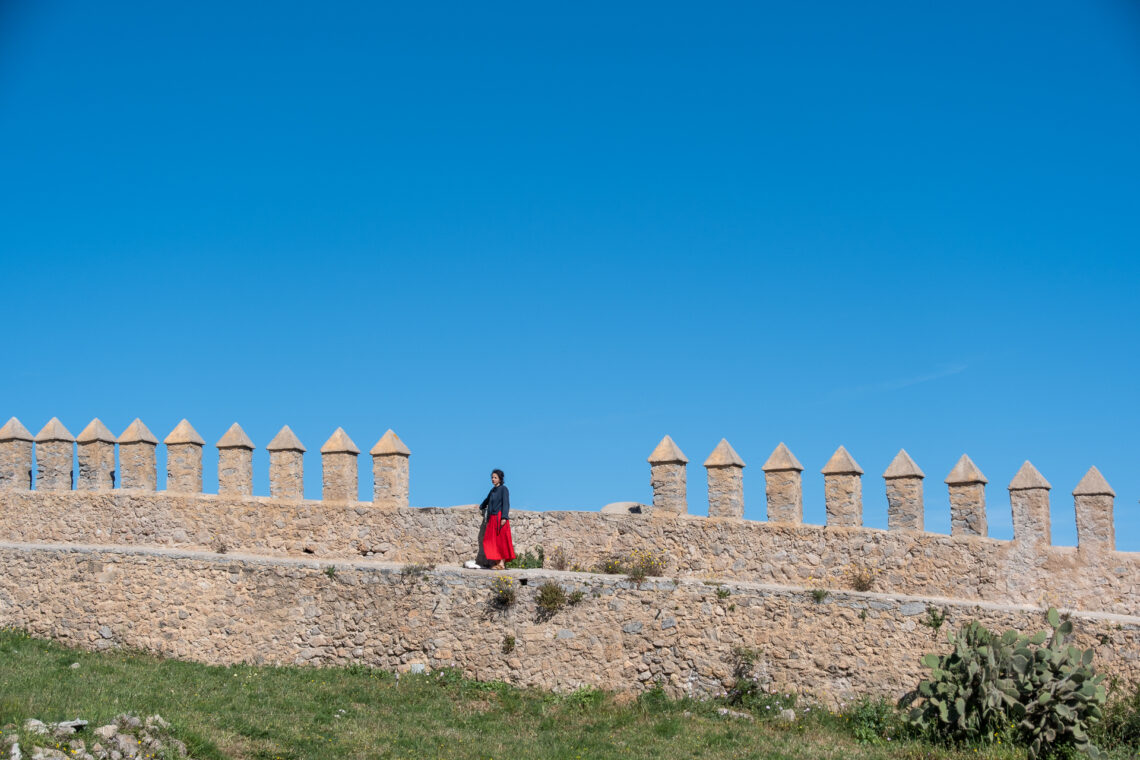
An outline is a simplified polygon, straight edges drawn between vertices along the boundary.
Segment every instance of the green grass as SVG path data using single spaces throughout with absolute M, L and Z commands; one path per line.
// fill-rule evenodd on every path
M 492 760 L 615 758 L 756 758 L 761 759 L 822 758 L 958 760 L 968 758 L 1011 760 L 1025 755 L 1009 748 L 954 751 L 918 742 L 888 741 L 863 725 L 863 743 L 850 715 L 837 715 L 817 709 L 793 725 L 767 720 L 761 704 L 752 706 L 761 719 L 754 722 L 720 717 L 717 702 L 667 699 L 659 690 L 628 700 L 587 688 L 564 696 L 466 679 L 453 671 L 395 677 L 390 673 L 363 668 L 217 667 L 163 659 L 135 652 L 91 653 L 32 638 L 15 631 L 0 631 L 0 725 L 20 724 L 29 717 L 49 721 L 83 717 L 97 726 L 124 712 L 145 716 L 157 712 L 173 724 L 172 730 L 199 759 L 242 758 L 285 760 L 344 758 L 442 758 Z

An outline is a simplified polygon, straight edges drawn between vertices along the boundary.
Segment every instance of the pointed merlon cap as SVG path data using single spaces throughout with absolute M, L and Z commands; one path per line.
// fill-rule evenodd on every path
M 881 477 L 885 479 L 910 478 L 924 478 L 925 476 L 923 472 L 904 449 L 900 450 Z
M 847 451 L 844 446 L 841 445 L 821 470 L 822 474 L 826 475 L 847 474 L 853 474 L 862 475 L 864 471 Z
M 763 472 L 794 470 L 801 471 L 804 469 L 802 465 L 782 441 L 775 449 L 762 467 Z
M 985 485 L 988 481 L 979 469 L 966 454 L 963 454 L 946 478 L 944 482 L 949 485 L 963 485 L 980 483 Z
M 714 449 L 704 463 L 704 467 L 736 467 L 743 468 L 746 466 L 744 462 L 728 442 L 723 437 L 720 442 Z
M 75 438 L 57 418 L 53 417 L 37 434 L 35 438 L 35 442 L 61 441 L 74 442 Z
M 79 444 L 96 442 L 115 443 L 116 439 L 112 432 L 96 417 L 86 426 L 76 439 Z
M 307 450 L 287 424 L 285 425 L 265 448 L 270 451 L 293 451 L 304 452 Z
M 136 418 L 118 438 L 118 444 L 147 443 L 157 446 L 158 440 L 138 417 Z
M 200 446 L 204 446 L 205 442 L 202 438 L 187 420 L 183 419 L 178 424 L 164 440 L 165 445 L 193 444 Z
M 387 431 L 371 449 L 370 454 L 374 456 L 385 455 L 393 455 L 410 456 L 410 451 L 407 447 L 393 430 L 389 429 Z
M 1073 492 L 1073 496 L 1082 495 L 1106 495 L 1115 497 L 1116 495 L 1114 491 L 1096 467 L 1092 466 L 1078 484 Z
M 21 424 L 17 418 L 13 416 L 0 430 L 0 442 L 13 440 L 32 441 L 33 437 L 29 431 Z
M 675 463 L 687 463 L 688 459 L 674 442 L 669 435 L 665 435 L 661 441 L 653 451 L 647 461 L 652 464 Z
M 215 445 L 218 449 L 240 448 L 252 450 L 255 446 L 245 433 L 238 423 L 235 422 Z
M 1008 490 L 1051 489 L 1051 485 L 1036 469 L 1031 463 L 1027 460 L 1018 471 L 1008 486 Z
M 332 453 L 343 453 L 360 454 L 359 450 L 355 444 L 349 437 L 342 427 L 338 427 L 321 448 L 319 452 L 323 454 Z

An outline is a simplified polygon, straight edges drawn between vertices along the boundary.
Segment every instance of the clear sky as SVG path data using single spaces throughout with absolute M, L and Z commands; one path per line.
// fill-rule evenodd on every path
M 783 440 L 805 465 L 805 521 L 824 522 L 822 466 L 840 443 L 864 466 L 865 523 L 886 527 L 882 472 L 901 447 L 926 471 L 927 530 L 950 532 L 944 477 L 965 451 L 987 476 L 991 535 L 1011 537 L 1007 483 L 1027 458 L 1052 482 L 1054 543 L 1075 544 L 1071 489 L 1094 463 L 1117 491 L 1118 546 L 1140 552 L 1140 6 L 1133 2 L 793 3 L 102 3 L 8 0 L 0 5 L 0 247 L 4 356 L 0 378 L 0 417 L 17 416 L 34 433 L 54 415 L 76 434 L 96 415 L 118 434 L 138 415 L 161 439 L 185 416 L 207 440 L 206 490 L 216 487 L 216 441 L 235 420 L 261 448 L 287 423 L 308 447 L 306 493 L 320 497 L 319 445 L 341 425 L 364 452 L 391 426 L 411 448 L 413 506 L 464 504 L 482 499 L 491 467 L 505 468 L 516 507 L 594 509 L 614 500 L 650 501 L 647 455 L 669 433 L 689 457 L 689 511 L 707 511 L 703 458 L 725 436 L 745 460 L 746 517 L 764 518 L 763 460 Z M 255 452 L 255 493 L 268 494 L 266 451 Z M 371 498 L 370 464 L 361 456 L 361 495 Z

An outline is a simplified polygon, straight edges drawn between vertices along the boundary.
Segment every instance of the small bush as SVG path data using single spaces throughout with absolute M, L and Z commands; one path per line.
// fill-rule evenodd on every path
M 731 590 L 727 588 L 723 587 L 718 587 L 716 590 L 716 595 L 718 599 L 723 600 L 728 598 L 731 594 Z
M 830 593 L 828 590 L 821 588 L 814 588 L 810 590 L 810 594 L 815 603 L 821 603 L 826 600 Z
M 632 573 L 635 569 L 642 569 L 646 576 L 659 577 L 663 575 L 667 563 L 663 555 L 652 550 L 640 549 L 634 549 L 626 560 L 626 565 L 630 569 L 626 572 Z
M 402 566 L 400 572 L 403 580 L 407 580 L 416 579 L 423 576 L 428 572 L 435 568 L 435 564 L 415 563 L 410 563 Z
M 940 610 L 933 606 L 928 606 L 926 612 L 926 617 L 920 621 L 922 625 L 929 627 L 932 631 L 937 632 L 941 627 L 945 621 L 947 614 L 946 607 Z
M 509 569 L 535 569 L 544 567 L 544 552 L 543 547 L 539 546 L 533 554 L 528 551 L 505 563 L 505 566 Z
M 548 618 L 552 616 L 567 604 L 567 595 L 564 589 L 558 584 L 552 581 L 548 581 L 539 586 L 536 602 L 540 616 Z
M 516 637 L 511 634 L 507 634 L 504 638 L 501 647 L 502 654 L 508 654 L 514 651 L 516 647 Z
M 492 598 L 492 603 L 501 608 L 506 608 L 512 606 L 517 601 L 517 594 L 514 579 L 509 576 L 503 575 L 498 575 L 491 584 Z
M 865 566 L 851 566 L 848 571 L 848 580 L 852 589 L 859 592 L 867 592 L 873 590 L 875 583 L 874 570 Z
M 552 569 L 562 571 L 567 570 L 571 564 L 565 550 L 560 546 L 555 546 L 546 559 L 546 566 Z
M 890 702 L 881 697 L 877 698 L 864 697 L 849 705 L 841 713 L 846 728 L 850 731 L 854 738 L 862 744 L 881 745 L 907 735 L 911 732 L 905 721 L 904 715 Z
M 1102 720 L 1092 732 L 1099 748 L 1107 750 L 1128 749 L 1134 754 L 1140 754 L 1140 687 L 1136 688 L 1130 693 L 1118 691 L 1114 686 L 1110 691 L 1112 698 L 1108 700 Z
M 644 567 L 638 566 L 630 566 L 627 572 L 627 579 L 631 582 L 638 586 L 647 579 L 648 574 Z
M 335 578 L 337 571 L 336 567 L 330 565 L 324 569 L 324 573 L 330 578 Z
M 613 556 L 602 561 L 598 566 L 598 572 L 605 574 L 620 574 L 626 571 L 621 557 Z
M 575 605 L 579 604 L 583 600 L 585 596 L 585 592 L 581 589 L 577 589 L 569 594 L 568 599 L 568 603 L 571 605 Z

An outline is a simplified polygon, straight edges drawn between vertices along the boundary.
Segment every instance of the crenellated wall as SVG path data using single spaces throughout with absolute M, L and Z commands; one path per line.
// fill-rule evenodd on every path
M 167 491 L 156 491 L 156 437 L 137 419 L 117 439 L 96 419 L 76 439 L 54 418 L 34 438 L 14 417 L 0 431 L 0 543 L 0 623 L 90 646 L 124 643 L 207 661 L 365 662 L 392 668 L 419 661 L 433 667 L 454 662 L 474 675 L 562 688 L 585 683 L 617 689 L 664 678 L 676 692 L 713 693 L 723 686 L 732 644 L 761 647 L 770 681 L 833 696 L 870 691 L 897 691 L 917 678 L 917 656 L 937 644 L 916 628 L 916 616 L 932 605 L 997 626 L 1034 627 L 1048 605 L 1071 611 L 1112 648 L 1105 666 L 1132 684 L 1140 680 L 1135 634 L 1140 624 L 1140 554 L 1115 551 L 1113 490 L 1093 467 L 1073 491 L 1079 547 L 1052 546 L 1048 481 L 1027 461 L 1008 486 L 1015 537 L 1010 542 L 987 537 L 986 478 L 964 454 L 947 477 L 952 535 L 924 532 L 924 471 L 902 450 L 884 474 L 889 530 L 862 527 L 862 468 L 842 446 L 822 469 L 828 525 L 802 524 L 803 465 L 780 443 L 763 466 L 769 522 L 743 520 L 743 458 L 723 439 L 706 460 L 710 518 L 687 514 L 687 457 L 667 435 L 648 458 L 654 505 L 613 506 L 600 512 L 511 510 L 517 550 L 561 548 L 570 564 L 588 569 L 611 557 L 647 549 L 666 560 L 665 577 L 638 588 L 619 578 L 586 573 L 517 575 L 595 589 L 602 599 L 567 614 L 563 627 L 488 611 L 485 602 L 490 573 L 457 569 L 473 556 L 480 515 L 474 507 L 412 508 L 408 503 L 410 451 L 390 429 L 370 451 L 375 484 L 372 502 L 356 501 L 359 448 L 340 427 L 321 448 L 323 500 L 304 500 L 303 445 L 286 426 L 270 443 L 270 497 L 252 495 L 252 442 L 236 423 L 219 439 L 219 494 L 202 494 L 202 438 L 185 419 L 167 436 Z M 407 575 L 384 563 L 440 565 L 414 594 L 406 589 Z M 526 642 L 527 657 L 505 660 L 493 653 L 506 630 Z M 709 599 L 710 583 L 729 583 L 733 609 Z M 829 591 L 835 604 L 808 604 L 812 589 Z M 314 562 L 347 569 L 321 581 Z
M 933 600 L 944 620 L 939 631 L 925 625 L 932 600 L 886 594 L 835 592 L 818 601 L 803 588 L 747 583 L 708 584 L 699 580 L 652 579 L 639 587 L 622 578 L 540 570 L 510 572 L 518 588 L 516 605 L 503 609 L 492 604 L 492 573 L 454 569 L 411 573 L 390 563 L 223 555 L 166 550 L 0 543 L 0 623 L 93 650 L 122 645 L 209 663 L 361 664 L 388 669 L 457 667 L 470 676 L 567 691 L 585 685 L 619 691 L 643 689 L 659 682 L 674 694 L 717 695 L 731 684 L 734 646 L 760 650 L 754 673 L 762 684 L 833 702 L 861 694 L 903 695 L 922 677 L 921 654 L 945 646 L 944 632 L 974 619 L 994 629 L 1046 630 L 1043 609 Z M 1095 668 L 1128 684 L 1140 683 L 1140 620 L 1096 613 L 1072 613 L 1077 645 L 1096 648 Z M 583 592 L 581 602 L 541 616 L 534 597 L 543 581 Z M 515 636 L 514 652 L 502 653 L 505 637 Z

